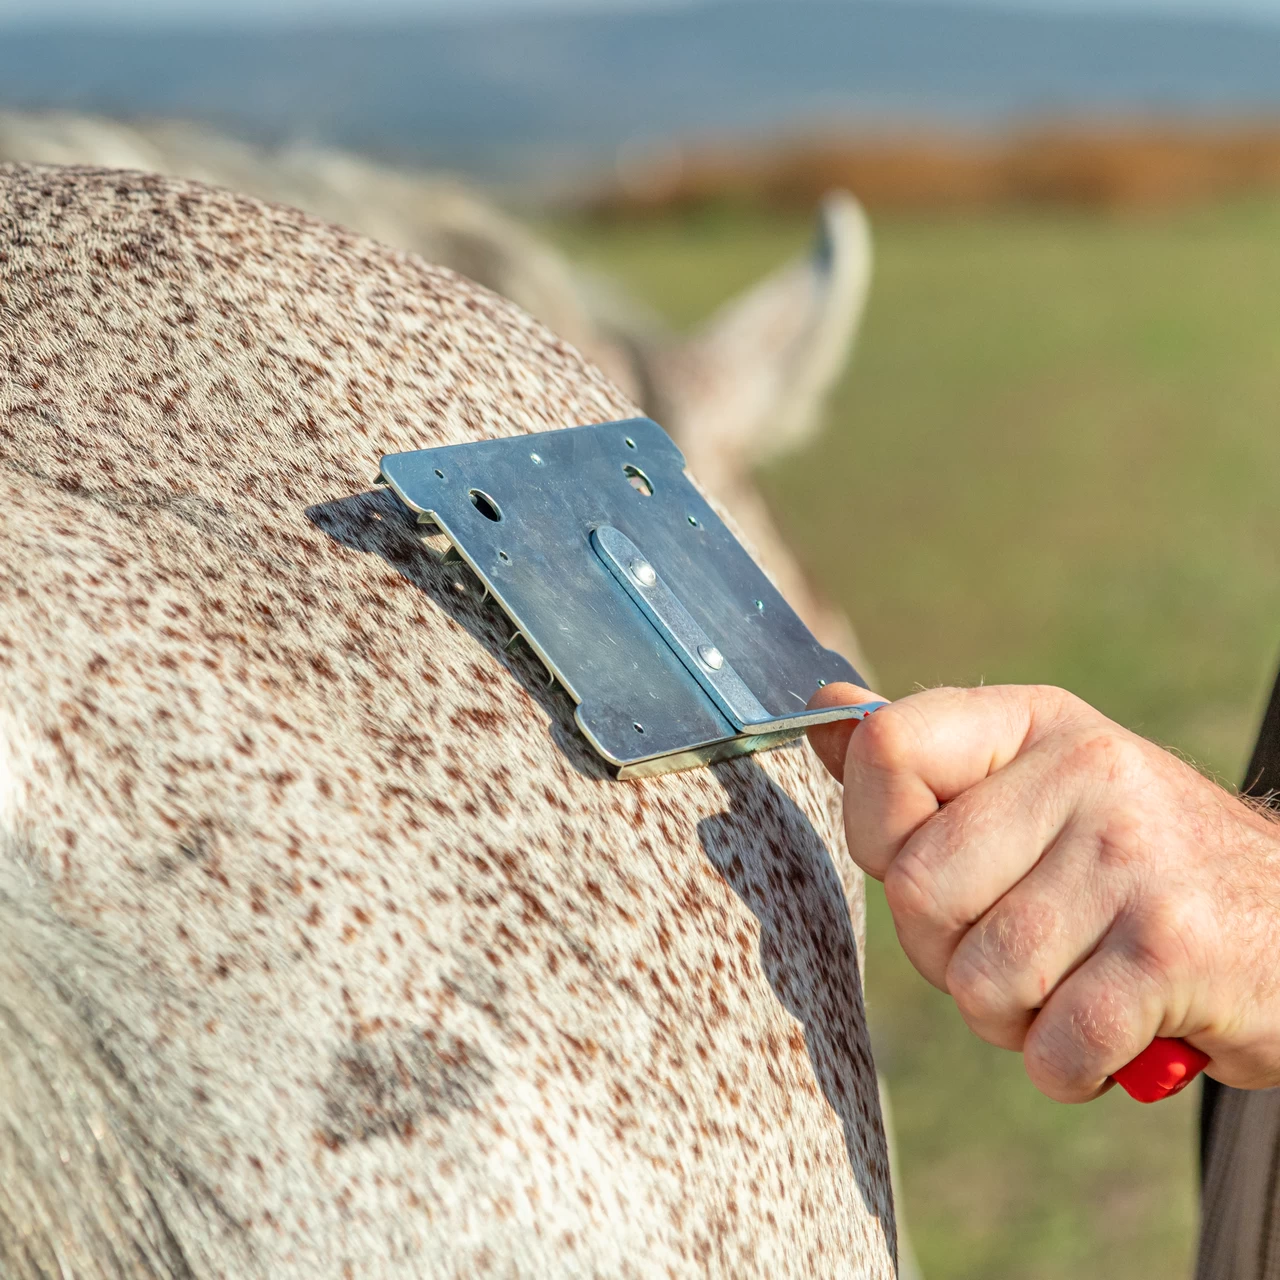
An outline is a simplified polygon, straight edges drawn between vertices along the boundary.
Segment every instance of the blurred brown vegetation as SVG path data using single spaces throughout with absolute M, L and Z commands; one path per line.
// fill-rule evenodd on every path
M 780 211 L 810 207 L 835 186 L 851 190 L 871 209 L 892 211 L 985 209 L 1014 205 L 1048 205 L 1120 211 L 1165 208 L 1265 190 L 1280 190 L 1280 120 L 1207 126 L 1133 123 L 1046 125 L 1006 136 L 977 137 L 939 132 L 847 137 L 825 135 L 751 145 L 693 144 L 622 157 L 614 180 L 588 200 L 593 213 L 622 216 L 693 209 L 726 202 L 745 202 Z

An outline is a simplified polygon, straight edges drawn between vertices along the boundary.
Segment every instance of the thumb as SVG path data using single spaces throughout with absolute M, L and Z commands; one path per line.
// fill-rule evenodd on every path
M 845 759 L 851 738 L 860 721 L 845 720 L 811 727 L 806 731 L 809 742 L 826 768 L 836 780 L 843 783 Z M 821 687 L 810 701 L 807 709 L 814 710 L 840 706 L 850 706 L 880 700 L 879 696 L 863 688 L 847 683 L 834 683 Z

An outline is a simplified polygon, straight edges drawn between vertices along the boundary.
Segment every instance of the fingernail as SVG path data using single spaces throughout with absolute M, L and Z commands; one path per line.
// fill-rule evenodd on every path
M 853 713 L 849 718 L 857 720 L 863 720 L 878 711 L 890 705 L 888 701 L 874 701 L 855 706 L 851 709 Z

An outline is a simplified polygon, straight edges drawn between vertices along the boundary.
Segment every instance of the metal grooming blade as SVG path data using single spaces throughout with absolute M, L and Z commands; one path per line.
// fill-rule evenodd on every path
M 688 479 L 680 451 L 656 422 L 643 418 L 385 456 L 379 475 L 421 524 L 436 525 L 577 705 L 575 720 L 590 745 L 626 779 L 701 765 L 778 745 L 818 723 L 865 718 L 872 706 L 804 710 L 818 687 L 838 681 L 865 683 L 849 661 L 820 645 Z

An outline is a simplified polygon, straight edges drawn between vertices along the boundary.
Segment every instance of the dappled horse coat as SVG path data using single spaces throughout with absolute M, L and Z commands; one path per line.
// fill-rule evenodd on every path
M 504 651 L 509 629 L 461 568 L 433 560 L 387 494 L 370 488 L 380 454 L 615 418 L 634 409 L 575 353 L 518 310 L 452 274 L 295 212 L 197 185 L 126 172 L 0 168 L 0 486 L 0 1273 L 7 1277 L 611 1275 L 891 1276 L 894 1245 L 888 1169 L 860 994 L 861 885 L 841 845 L 838 796 L 805 746 L 639 783 L 613 782 L 574 731 L 571 705 L 526 650 Z

